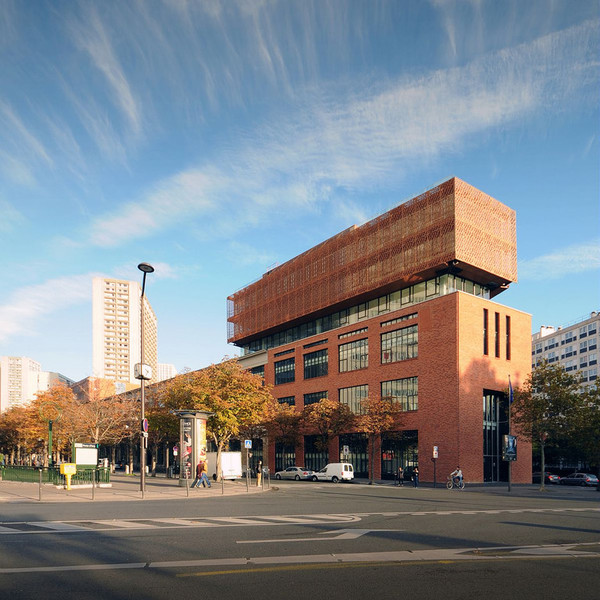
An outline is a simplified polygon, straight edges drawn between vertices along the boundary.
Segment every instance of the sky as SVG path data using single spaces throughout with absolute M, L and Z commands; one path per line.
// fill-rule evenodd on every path
M 600 308 L 599 109 L 600 7 L 596 0 L 222 0 L 34 0 L 0 0 L 0 355 L 27 356 L 41 363 L 42 368 L 78 380 L 92 374 L 91 303 L 93 276 L 100 275 L 142 282 L 137 264 L 149 261 L 157 270 L 147 278 L 146 292 L 158 319 L 158 361 L 196 370 L 239 352 L 227 343 L 226 298 L 267 271 L 354 224 L 359 225 L 454 175 L 516 210 L 519 280 L 495 300 L 531 314 L 534 332 L 542 325 L 567 325 Z

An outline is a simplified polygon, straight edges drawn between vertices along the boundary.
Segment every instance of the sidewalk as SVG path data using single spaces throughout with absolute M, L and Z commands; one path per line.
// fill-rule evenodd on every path
M 28 483 L 9 481 L 0 481 L 0 503 L 7 502 L 11 503 L 40 502 L 46 503 L 55 502 L 100 502 L 131 501 L 142 499 L 139 476 L 112 474 L 110 486 L 93 487 L 89 486 L 74 486 L 69 490 L 48 484 Z M 188 489 L 179 486 L 179 480 L 162 477 L 147 477 L 145 483 L 144 500 L 168 500 L 194 498 L 219 498 L 225 496 L 260 493 L 270 491 L 267 481 L 263 487 L 257 487 L 256 479 L 251 480 L 247 489 L 245 480 L 217 482 L 212 482 L 211 488 L 201 488 Z

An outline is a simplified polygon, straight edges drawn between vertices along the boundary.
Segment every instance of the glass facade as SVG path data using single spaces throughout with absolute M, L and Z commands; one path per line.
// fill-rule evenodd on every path
M 351 324 L 389 312 L 395 311 L 437 297 L 460 291 L 487 299 L 491 298 L 489 288 L 469 280 L 453 275 L 446 274 L 427 281 L 419 283 L 354 306 L 333 313 L 255 340 L 242 346 L 243 355 L 276 347 Z
M 368 453 L 368 436 L 363 433 L 357 433 L 353 434 L 345 434 L 339 436 L 339 449 L 341 462 L 348 462 L 353 465 L 354 473 L 355 477 L 364 478 L 369 478 L 368 467 L 369 462 Z M 347 446 L 349 451 L 347 455 L 343 454 L 344 446 Z
M 287 404 L 291 406 L 295 406 L 295 396 L 289 396 L 285 397 L 282 397 L 277 399 L 279 404 Z
M 308 435 L 304 437 L 304 466 L 305 468 L 317 471 L 326 466 L 329 461 L 328 458 L 328 453 L 327 449 L 321 449 L 321 437 L 317 435 Z
M 321 400 L 328 398 L 328 391 L 322 391 L 320 392 L 316 392 L 312 393 L 304 394 L 304 406 L 317 403 Z
M 345 372 L 368 368 L 368 339 L 366 338 L 339 345 L 338 349 L 339 353 L 339 372 Z
M 507 463 L 502 460 L 501 449 L 503 435 L 508 434 L 508 401 L 505 393 L 494 391 L 484 390 L 483 397 L 483 442 L 484 482 L 508 481 L 508 470 Z
M 418 376 L 388 381 L 381 382 L 381 398 L 391 398 L 395 403 L 400 405 L 403 411 L 413 411 L 418 409 Z
M 295 381 L 295 358 L 291 358 L 280 361 L 275 362 L 274 368 L 275 372 L 275 385 L 293 382 Z
M 382 479 L 391 480 L 396 478 L 398 467 L 402 466 L 405 472 L 405 478 L 409 479 L 413 468 L 418 465 L 418 431 L 414 430 L 408 430 L 401 432 L 392 432 L 382 435 L 381 448 L 381 473 Z
M 318 350 L 304 355 L 304 378 L 307 379 L 324 376 L 328 374 L 328 349 Z
M 295 466 L 296 462 L 295 449 L 294 445 L 286 444 L 279 442 L 275 442 L 275 471 L 280 471 L 290 466 Z
M 356 414 L 361 414 L 362 412 L 361 402 L 368 397 L 368 385 L 361 385 L 345 388 L 341 388 L 339 391 L 339 402 L 348 405 L 352 412 Z
M 391 363 L 418 357 L 418 325 L 411 326 L 381 334 L 381 360 L 382 364 Z

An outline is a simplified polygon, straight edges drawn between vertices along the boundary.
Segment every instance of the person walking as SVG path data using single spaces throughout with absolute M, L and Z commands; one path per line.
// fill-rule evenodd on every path
M 398 484 L 399 486 L 403 486 L 404 482 L 404 471 L 402 466 L 399 466 L 398 469 L 397 474 Z
M 199 487 L 202 477 L 202 461 L 200 460 L 197 465 L 196 470 L 196 476 L 190 487 L 192 488 Z
M 415 467 L 413 473 L 413 479 L 415 489 L 417 486 L 418 488 L 419 480 L 419 472 L 418 467 Z

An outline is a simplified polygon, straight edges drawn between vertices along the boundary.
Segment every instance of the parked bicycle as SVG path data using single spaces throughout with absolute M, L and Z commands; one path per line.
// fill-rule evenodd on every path
M 448 477 L 446 486 L 448 490 L 449 489 L 455 488 L 460 490 L 464 490 L 465 485 L 464 481 L 457 477 Z

